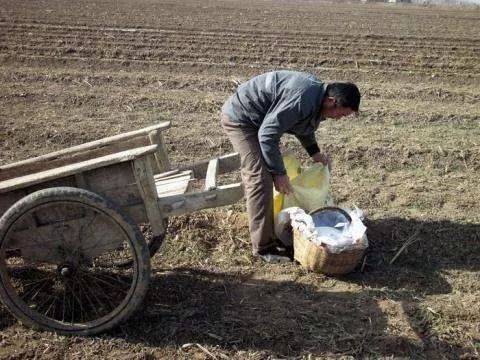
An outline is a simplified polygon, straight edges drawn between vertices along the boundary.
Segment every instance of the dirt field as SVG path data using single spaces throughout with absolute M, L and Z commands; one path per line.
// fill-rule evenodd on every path
M 368 212 L 368 236 L 372 244 L 363 270 L 338 279 L 304 272 L 298 264 L 266 265 L 251 258 L 245 211 L 243 203 L 172 219 L 164 246 L 153 262 L 154 274 L 145 306 L 129 322 L 111 332 L 95 338 L 70 338 L 30 330 L 18 324 L 0 305 L 0 358 L 233 359 L 397 358 L 434 359 L 472 359 L 480 357 L 480 183 L 480 11 L 476 8 L 452 8 L 374 5 L 329 5 L 314 1 L 120 0 L 41 1 L 2 0 L 0 7 L 0 160 L 2 164 L 145 126 L 168 118 L 173 124 L 166 134 L 168 151 L 174 164 L 186 164 L 232 151 L 218 124 L 218 111 L 237 83 L 269 69 L 289 68 L 309 71 L 328 81 L 348 79 L 358 83 L 364 95 L 359 118 L 327 122 L 318 130 L 317 139 L 334 160 L 332 184 L 336 203 L 355 204 Z M 294 138 L 285 137 L 284 148 L 297 154 L 307 164 L 308 160 Z M 415 242 L 390 266 L 392 257 L 410 237 Z

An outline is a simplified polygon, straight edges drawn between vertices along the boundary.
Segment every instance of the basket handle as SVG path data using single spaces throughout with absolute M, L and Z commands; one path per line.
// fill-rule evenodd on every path
M 326 211 L 331 210 L 339 212 L 343 215 L 344 215 L 346 219 L 350 222 L 352 221 L 351 217 L 348 213 L 348 212 L 343 209 L 336 207 L 320 207 L 316 209 L 309 212 L 308 214 L 311 215 L 317 212 L 322 211 Z

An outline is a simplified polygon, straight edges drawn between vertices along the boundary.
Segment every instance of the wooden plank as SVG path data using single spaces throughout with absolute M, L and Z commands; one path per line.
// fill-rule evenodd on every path
M 183 194 L 185 188 L 184 183 L 180 182 L 175 182 L 177 183 L 173 183 L 165 185 L 156 186 L 158 197 L 163 197 L 173 195 Z
M 140 157 L 134 160 L 132 165 L 138 188 L 142 197 L 146 211 L 152 230 L 153 235 L 156 236 L 163 234 L 165 230 L 163 224 L 163 220 L 161 211 L 158 205 L 158 197 L 154 181 L 153 174 L 150 164 L 146 156 Z
M 130 162 L 123 162 L 83 172 L 85 178 L 89 185 L 90 190 L 99 194 L 106 190 L 119 188 L 120 190 L 126 186 L 136 186 L 136 181 Z M 139 193 L 137 191 L 139 199 L 141 198 Z
M 191 170 L 185 170 L 180 172 L 179 170 L 174 170 L 160 174 L 154 175 L 155 182 L 156 181 L 161 181 L 169 179 L 175 179 L 179 177 L 188 176 L 189 178 L 193 178 L 193 171 Z
M 70 176 L 82 172 L 124 162 L 133 160 L 139 157 L 156 151 L 156 145 L 150 145 L 150 146 L 134 149 L 89 160 L 45 171 L 0 182 L 0 193 L 3 193 L 37 184 L 54 179 Z
M 157 183 L 156 187 L 157 189 L 158 197 L 164 197 L 174 195 L 184 194 L 191 190 L 191 180 L 187 179 L 183 179 L 180 181 L 174 182 L 166 184 L 159 184 Z
M 222 156 L 218 158 L 219 163 L 218 166 L 218 171 L 217 175 L 225 174 L 236 170 L 240 168 L 240 158 L 238 153 L 233 153 Z M 204 160 L 193 164 L 185 166 L 180 168 L 180 171 L 188 169 L 192 170 L 195 178 L 201 179 L 205 178 L 208 166 L 210 160 Z
M 148 217 L 146 213 L 145 207 L 142 200 L 142 203 L 138 205 L 130 205 L 122 207 L 121 206 L 121 210 L 128 214 L 136 224 L 145 224 L 149 222 Z
M 157 150 L 155 153 L 155 157 L 158 168 L 158 171 L 155 173 L 159 173 L 167 171 L 171 169 L 170 163 L 168 158 L 168 154 L 166 148 L 163 136 L 161 132 L 157 130 L 153 130 L 148 134 L 150 141 L 152 145 L 158 145 Z
M 50 159 L 43 159 L 30 163 L 19 164 L 14 167 L 8 167 L 5 169 L 0 169 L 0 181 L 11 179 L 16 177 L 23 176 L 64 166 L 71 164 L 96 158 L 127 150 L 150 145 L 150 143 L 146 137 L 142 138 L 134 138 L 121 143 L 117 143 L 97 148 L 84 150 L 70 154 L 68 154 Z
M 167 129 L 170 125 L 170 121 L 164 121 L 152 126 L 137 130 L 112 136 L 94 141 L 71 147 L 47 154 L 40 156 L 9 164 L 0 166 L 0 170 L 6 169 L 32 163 L 43 160 L 51 160 L 64 155 L 91 149 L 102 147 L 107 145 L 125 141 L 129 139 L 135 138 L 143 135 L 144 136 L 155 130 L 162 130 Z
M 154 177 L 158 195 L 160 197 L 168 196 L 172 195 L 183 194 L 189 191 L 191 187 L 192 175 L 192 170 L 188 170 L 180 173 L 168 176 L 162 178 Z
M 192 180 L 193 180 L 190 176 L 186 175 L 181 177 L 164 180 L 155 180 L 155 183 L 157 187 L 162 186 L 168 186 L 172 184 L 183 183 L 188 183 Z
M 177 216 L 199 210 L 209 208 L 227 205 L 231 204 L 239 200 L 243 197 L 243 188 L 241 183 L 237 183 L 217 187 L 216 189 L 209 191 L 164 197 L 158 199 L 158 204 L 162 210 L 162 214 L 164 217 Z
M 78 173 L 74 175 L 77 187 L 80 188 L 84 189 L 88 189 L 88 185 L 86 181 L 85 177 L 83 173 Z
M 69 176 L 59 179 L 55 179 L 30 186 L 26 188 L 23 188 L 3 193 L 0 193 L 0 217 L 10 207 L 17 201 L 31 193 L 40 190 L 47 188 L 58 187 L 76 187 L 77 185 L 74 176 Z
M 87 171 L 81 174 L 88 186 L 86 189 L 92 191 L 101 196 L 114 202 L 137 223 L 147 223 L 148 219 L 142 198 L 138 190 L 131 164 L 126 162 L 108 166 Z M 17 201 L 29 194 L 35 191 L 46 188 L 62 186 L 78 187 L 77 177 L 75 176 L 57 179 L 20 189 L 0 194 L 0 216 L 11 206 Z
M 193 179 L 191 170 L 190 171 L 184 172 L 177 174 L 177 175 L 159 179 L 154 177 L 154 180 L 156 184 L 163 183 L 161 184 L 166 184 L 178 181 L 187 180 L 191 180 Z
M 168 193 L 177 189 L 179 194 L 180 193 L 185 194 L 190 188 L 191 180 L 186 178 L 178 181 L 173 181 L 166 184 L 160 183 L 156 183 L 157 192 L 158 196 L 165 196 L 162 194 L 164 194 Z
M 111 220 L 107 217 L 97 217 L 92 228 L 85 227 L 83 231 L 79 230 L 94 219 L 93 212 L 88 217 L 81 213 L 78 208 L 72 207 L 70 208 L 62 208 L 62 212 L 57 214 L 51 212 L 37 212 L 35 218 L 30 217 L 16 224 L 15 234 L 9 245 L 9 249 L 18 249 L 22 251 L 22 256 L 31 260 L 51 262 L 64 262 L 64 255 L 55 249 L 65 246 L 73 252 L 80 248 L 85 257 L 90 259 L 121 246 L 124 235 L 119 228 L 112 227 Z M 44 241 L 48 241 L 48 246 L 44 243 Z M 78 237 L 82 233 L 83 237 Z
M 104 189 L 100 191 L 92 191 L 101 196 L 105 198 L 110 200 L 119 206 L 124 207 L 139 205 L 143 204 L 143 199 L 140 193 L 139 193 L 137 184 L 134 183 L 120 187 L 114 188 Z M 148 219 L 144 219 L 145 223 Z
M 88 185 L 87 189 L 115 203 L 128 215 L 137 223 L 148 223 L 148 218 L 145 211 L 143 199 L 138 189 L 135 176 L 130 162 L 124 162 L 91 170 L 81 173 Z
M 240 169 L 240 157 L 238 153 L 232 153 L 219 157 L 219 166 L 218 175 L 223 174 L 231 172 Z
M 217 159 L 214 159 L 210 160 L 206 173 L 204 189 L 207 191 L 212 190 L 216 188 L 216 179 L 218 171 L 219 163 L 218 157 Z
M 157 174 L 154 175 L 154 179 L 160 179 L 168 177 L 175 175 L 179 173 L 179 170 L 172 170 L 163 173 Z
M 190 190 L 190 187 L 192 179 L 192 171 L 190 170 L 168 176 L 158 178 L 160 177 L 155 176 L 154 178 L 157 190 L 158 197 L 163 197 L 173 195 L 183 194 Z
M 29 194 L 23 190 L 17 190 L 19 191 L 14 191 L 2 194 L 0 194 L 0 217 L 15 203 L 22 198 L 27 195 Z

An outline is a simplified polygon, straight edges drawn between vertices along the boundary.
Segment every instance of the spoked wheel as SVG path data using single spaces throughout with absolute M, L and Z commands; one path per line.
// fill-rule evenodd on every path
M 127 319 L 141 303 L 147 290 L 150 277 L 150 264 L 149 251 L 144 239 L 135 223 L 121 212 L 114 204 L 91 192 L 81 189 L 64 187 L 41 190 L 22 199 L 10 208 L 0 219 L 0 297 L 8 309 L 23 323 L 30 326 L 64 334 L 89 335 L 107 330 Z M 120 267 L 115 265 L 126 262 L 132 265 Z
M 168 225 L 168 220 L 166 217 L 163 221 L 163 225 L 165 230 L 161 235 L 153 236 L 150 225 L 147 224 L 140 228 L 143 235 L 146 240 L 147 247 L 151 258 L 158 252 L 162 244 L 166 234 L 166 230 Z M 127 267 L 132 265 L 132 259 L 126 258 L 124 260 L 118 261 L 115 265 L 119 267 Z

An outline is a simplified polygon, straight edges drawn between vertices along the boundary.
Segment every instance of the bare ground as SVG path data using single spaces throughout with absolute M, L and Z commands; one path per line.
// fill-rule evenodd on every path
M 239 82 L 268 69 L 287 68 L 311 71 L 324 80 L 345 79 L 357 81 L 365 98 L 358 118 L 325 123 L 318 132 L 319 143 L 334 157 L 333 188 L 336 203 L 355 204 L 368 212 L 368 234 L 371 244 L 364 268 L 339 279 L 304 272 L 298 265 L 264 265 L 251 257 L 245 210 L 242 203 L 171 219 L 165 243 L 153 262 L 153 280 L 144 306 L 133 319 L 110 333 L 95 338 L 73 338 L 32 331 L 18 323 L 0 306 L 0 358 L 166 358 L 170 359 L 379 358 L 471 359 L 480 357 L 480 266 L 479 183 L 480 67 L 479 12 L 474 8 L 322 4 L 318 2 L 230 1 L 80 1 L 73 4 L 62 1 L 27 2 L 5 0 L 0 8 L 0 163 L 6 163 L 151 124 L 162 119 L 172 120 L 173 126 L 167 132 L 167 147 L 173 162 L 182 165 L 232 151 L 216 120 L 220 106 Z M 295 152 L 307 165 L 308 160 L 293 138 L 284 138 L 284 149 Z M 391 266 L 389 261 L 408 238 L 416 240 Z

